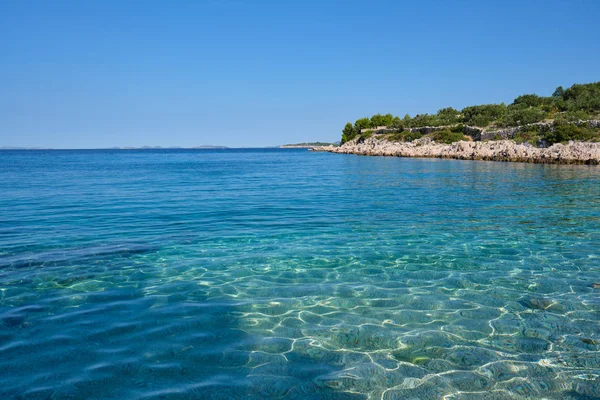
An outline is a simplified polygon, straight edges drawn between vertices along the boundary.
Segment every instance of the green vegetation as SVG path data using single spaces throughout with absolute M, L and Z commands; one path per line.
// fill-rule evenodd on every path
M 403 131 L 396 132 L 389 135 L 388 134 L 388 139 L 389 141 L 398 142 L 412 142 L 412 141 L 420 138 L 423 137 L 423 133 L 422 135 L 419 131 L 415 131 L 401 130 Z
M 449 129 L 444 129 L 442 130 L 436 131 L 431 134 L 431 137 L 433 141 L 449 144 L 465 139 L 464 133 L 460 132 L 454 132 Z
M 513 139 L 518 143 L 528 143 L 535 145 L 542 143 L 549 145 L 557 143 L 565 143 L 569 141 L 600 141 L 600 132 L 598 128 L 591 128 L 584 124 L 578 125 L 574 123 L 559 121 L 555 120 L 552 126 L 541 126 L 533 125 L 522 128 Z
M 540 134 L 539 134 L 536 126 L 532 126 L 524 129 L 516 134 L 514 138 L 515 142 L 520 144 L 524 143 L 528 143 L 532 145 L 537 145 L 537 143 L 541 141 Z
M 451 107 L 441 109 L 435 114 L 418 114 L 413 117 L 407 114 L 402 118 L 389 114 L 378 114 L 356 120 L 354 124 L 348 122 L 342 132 L 341 144 L 359 137 L 363 140 L 374 134 L 385 133 L 390 141 L 411 141 L 419 138 L 425 130 L 416 133 L 415 128 L 436 127 L 439 129 L 428 134 L 433 140 L 445 142 L 461 140 L 465 130 L 464 125 L 482 128 L 505 128 L 523 126 L 544 121 L 554 122 L 550 129 L 539 129 L 534 126 L 525 128 L 516 135 L 515 140 L 535 144 L 545 143 L 550 144 L 572 140 L 600 140 L 600 129 L 573 124 L 583 120 L 600 119 L 600 82 L 586 84 L 576 84 L 566 89 L 558 87 L 551 96 L 544 97 L 533 94 L 526 94 L 518 97 L 510 104 L 491 104 L 468 106 L 459 111 Z M 381 126 L 387 127 L 384 133 L 372 130 Z

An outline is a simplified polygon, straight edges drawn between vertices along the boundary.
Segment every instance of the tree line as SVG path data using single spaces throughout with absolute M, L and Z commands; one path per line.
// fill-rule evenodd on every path
M 379 126 L 385 126 L 392 131 L 399 133 L 408 128 L 468 125 L 482 128 L 491 127 L 512 127 L 526 125 L 546 120 L 554 120 L 555 124 L 560 125 L 581 120 L 596 119 L 600 117 L 600 82 L 585 84 L 576 84 L 566 89 L 559 85 L 551 96 L 539 96 L 535 94 L 525 94 L 518 97 L 509 105 L 503 103 L 468 106 L 460 110 L 449 107 L 441 109 L 435 114 L 418 114 L 412 117 L 407 113 L 403 118 L 390 114 L 377 114 L 370 117 L 359 118 L 354 123 L 348 122 L 342 130 L 342 144 L 361 135 L 361 131 L 375 128 Z

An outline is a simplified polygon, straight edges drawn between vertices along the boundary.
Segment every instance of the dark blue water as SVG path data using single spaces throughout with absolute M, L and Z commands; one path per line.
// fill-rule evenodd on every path
M 294 150 L 40 151 L 0 151 L 0 398 L 31 399 L 451 399 L 592 399 L 600 397 L 600 169 L 596 166 L 563 166 L 445 160 L 361 157 Z

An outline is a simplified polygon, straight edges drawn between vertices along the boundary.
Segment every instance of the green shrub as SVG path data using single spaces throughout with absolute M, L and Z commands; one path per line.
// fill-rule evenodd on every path
M 444 129 L 431 133 L 431 137 L 433 141 L 449 144 L 459 141 L 464 140 L 464 135 L 461 133 L 453 132 L 448 129 Z
M 397 132 L 390 134 L 387 137 L 388 142 L 389 141 L 396 142 L 404 141 L 404 137 L 403 133 L 405 132 Z
M 485 127 L 495 120 L 502 117 L 506 111 L 506 106 L 503 104 L 488 104 L 484 105 L 472 106 L 466 107 L 462 110 L 463 120 L 465 124 L 481 127 Z
M 431 115 L 427 114 L 417 114 L 411 119 L 410 126 L 413 127 L 438 126 L 442 124 L 436 115 Z
M 436 115 L 437 121 L 441 125 L 450 125 L 455 124 L 459 121 L 460 115 L 459 111 L 451 107 L 447 107 L 439 110 Z
M 372 133 L 370 133 L 366 132 L 359 136 L 357 143 L 363 143 L 364 141 L 372 136 Z
M 573 122 L 581 120 L 585 120 L 589 118 L 589 113 L 583 110 L 574 110 L 572 111 L 567 111 L 563 114 L 562 115 L 566 121 Z
M 423 135 L 419 132 L 417 131 L 413 132 L 407 131 L 403 131 L 401 132 L 397 132 L 392 134 L 388 136 L 388 140 L 396 142 L 411 142 L 414 140 L 421 138 Z
M 589 133 L 586 128 L 579 127 L 573 124 L 557 125 L 551 130 L 545 133 L 543 139 L 550 145 L 557 143 L 564 143 L 573 140 L 583 141 L 591 139 L 590 131 Z
M 530 107 L 526 108 L 522 107 L 516 107 L 510 106 L 505 114 L 499 124 L 505 126 L 519 126 L 523 125 L 530 124 L 542 121 L 546 117 L 546 113 L 540 108 L 536 107 Z
M 465 128 L 464 125 L 460 124 L 459 124 L 449 129 L 452 131 L 450 132 L 459 133 L 464 133 Z
M 406 132 L 405 137 L 404 135 L 404 140 L 408 142 L 411 142 L 420 138 L 423 136 L 420 132 L 416 131 L 412 132 Z
M 600 110 L 600 82 L 585 84 L 576 84 L 565 90 L 562 97 L 566 103 L 567 110 L 572 111 L 583 110 L 591 112 Z
M 526 129 L 519 132 L 515 135 L 513 139 L 516 143 L 520 144 L 524 143 L 528 143 L 534 146 L 538 144 L 540 140 L 540 136 L 539 132 L 535 129 Z

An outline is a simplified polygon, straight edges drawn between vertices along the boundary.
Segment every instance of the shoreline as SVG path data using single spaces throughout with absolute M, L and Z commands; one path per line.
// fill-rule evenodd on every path
M 483 141 L 461 141 L 450 144 L 436 143 L 428 138 L 418 139 L 411 142 L 391 142 L 372 137 L 362 141 L 355 139 L 339 147 L 329 146 L 321 146 L 311 147 L 311 151 L 372 156 L 383 156 L 429 158 L 440 158 L 466 160 L 516 162 L 554 164 L 573 164 L 600 165 L 600 143 L 594 142 L 569 142 L 569 144 L 555 144 L 547 148 L 539 148 L 526 144 L 518 144 L 511 140 Z

